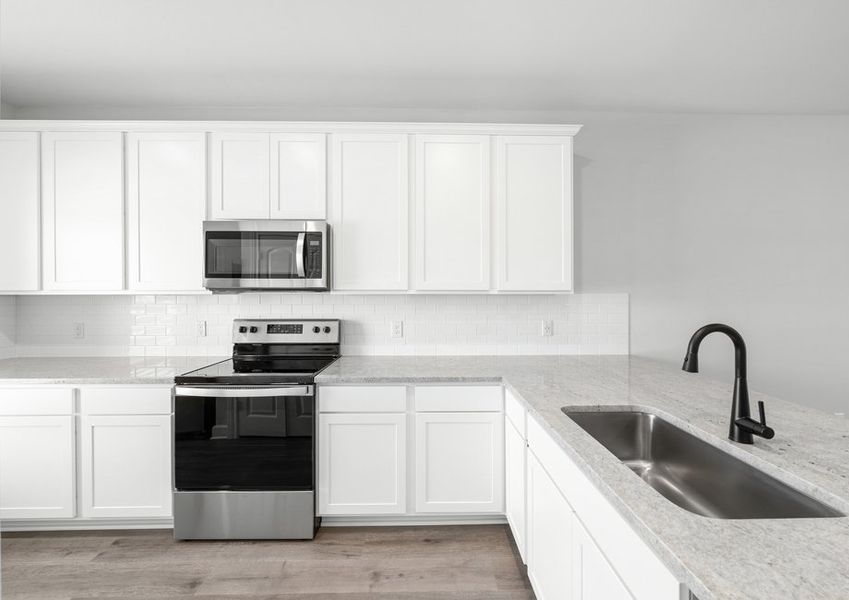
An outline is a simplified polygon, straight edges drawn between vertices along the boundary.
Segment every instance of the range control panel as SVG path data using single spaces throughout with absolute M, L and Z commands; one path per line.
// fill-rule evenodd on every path
M 335 319 L 274 320 L 270 319 L 236 319 L 233 325 L 233 343 L 325 343 L 338 344 L 340 340 L 340 321 Z

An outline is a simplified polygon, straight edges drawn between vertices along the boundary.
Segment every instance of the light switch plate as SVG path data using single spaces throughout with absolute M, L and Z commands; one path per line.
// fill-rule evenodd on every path
M 207 321 L 203 320 L 197 322 L 197 337 L 207 337 L 208 333 L 207 326 Z
M 73 331 L 72 335 L 73 339 L 85 339 L 85 322 L 76 322 L 73 327 Z

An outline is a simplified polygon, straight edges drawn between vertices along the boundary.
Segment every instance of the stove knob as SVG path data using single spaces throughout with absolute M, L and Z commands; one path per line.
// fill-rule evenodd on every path
M 329 334 L 331 331 L 331 327 L 329 326 L 325 326 L 323 330 L 325 334 Z
M 248 330 L 246 326 L 240 326 L 238 330 L 240 334 L 241 333 L 246 333 Z
M 250 328 L 250 332 L 253 333 L 257 333 L 258 331 L 258 327 L 254 326 L 251 326 Z
M 313 333 L 317 333 L 316 334 L 320 333 L 321 330 L 319 326 L 314 326 L 312 329 Z

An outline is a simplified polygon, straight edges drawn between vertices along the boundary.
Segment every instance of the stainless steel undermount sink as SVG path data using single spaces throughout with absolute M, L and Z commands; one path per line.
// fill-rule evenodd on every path
M 649 485 L 673 503 L 691 512 L 708 517 L 728 519 L 807 518 L 840 517 L 842 513 L 798 491 L 769 475 L 653 414 L 618 410 L 595 412 L 576 411 L 563 407 L 563 412 L 617 457 Z

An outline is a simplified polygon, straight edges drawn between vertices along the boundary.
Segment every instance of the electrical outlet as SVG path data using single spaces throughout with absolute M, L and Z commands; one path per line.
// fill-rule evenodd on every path
M 399 320 L 396 320 L 391 322 L 391 338 L 403 338 L 403 321 Z
M 85 339 L 85 323 L 81 322 L 76 322 L 73 326 L 73 330 L 72 337 L 75 339 Z
M 547 337 L 553 336 L 554 330 L 554 326 L 553 321 L 549 320 L 543 320 L 541 330 L 541 335 Z
M 208 333 L 207 325 L 207 321 L 203 320 L 197 322 L 197 330 L 196 332 L 198 337 L 207 337 Z

